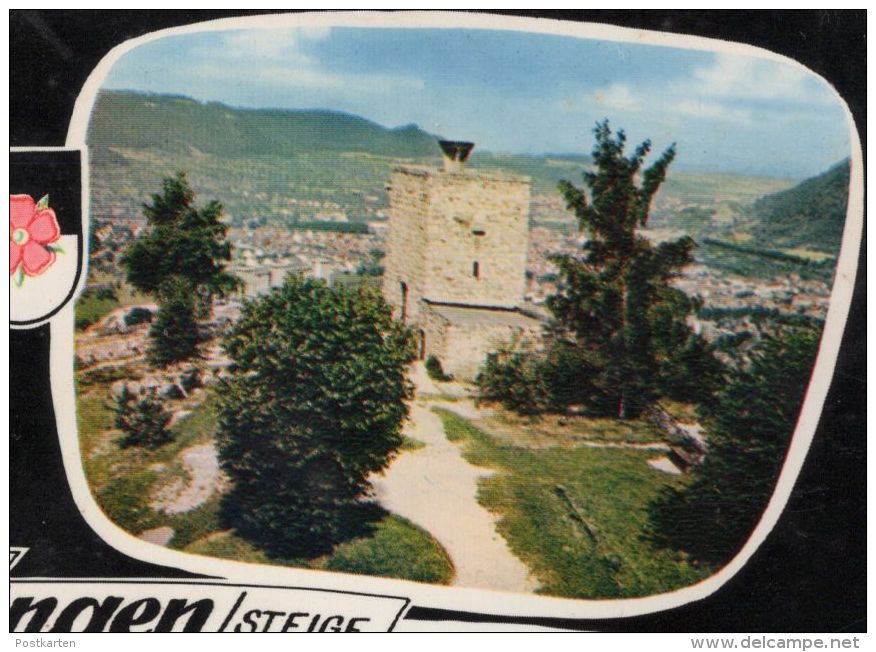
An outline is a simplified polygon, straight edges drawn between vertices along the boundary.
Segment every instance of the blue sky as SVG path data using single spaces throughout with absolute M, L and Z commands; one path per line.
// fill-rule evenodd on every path
M 631 142 L 650 138 L 658 150 L 676 141 L 678 152 L 675 167 L 799 178 L 815 175 L 849 154 L 849 137 L 844 113 L 829 86 L 815 75 L 789 65 L 758 58 L 681 49 L 547 35 L 481 30 L 307 28 L 210 32 L 167 37 L 136 48 L 115 64 L 103 87 L 178 94 L 243 107 L 324 108 L 350 112 L 390 127 L 413 123 L 432 133 L 454 139 L 475 141 L 479 149 L 513 153 L 589 152 L 593 146 L 592 126 L 607 117 L 614 128 L 625 128 Z

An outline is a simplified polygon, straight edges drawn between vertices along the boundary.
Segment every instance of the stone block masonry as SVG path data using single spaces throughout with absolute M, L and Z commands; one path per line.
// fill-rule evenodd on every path
M 543 322 L 520 312 L 519 307 L 524 301 L 526 260 L 529 231 L 530 184 L 529 179 L 497 172 L 466 169 L 458 160 L 442 169 L 423 166 L 399 166 L 393 171 L 389 185 L 390 208 L 383 288 L 384 295 L 396 318 L 415 328 L 420 338 L 420 358 L 434 355 L 440 359 L 446 372 L 468 381 L 476 376 L 488 353 L 521 338 L 537 343 Z
M 424 302 L 421 307 L 419 336 L 426 343 L 424 348 L 428 355 L 434 355 L 441 360 L 444 371 L 461 380 L 472 380 L 476 377 L 488 354 L 504 346 L 512 343 L 537 347 L 541 337 L 544 322 L 514 310 L 474 308 L 459 306 L 449 306 Z
M 528 179 L 465 169 L 453 170 L 408 166 L 395 169 L 390 182 L 390 214 L 388 248 L 384 278 L 384 294 L 393 307 L 397 317 L 416 321 L 419 311 L 418 302 L 423 299 L 438 303 L 464 304 L 487 307 L 515 308 L 524 297 L 530 190 Z

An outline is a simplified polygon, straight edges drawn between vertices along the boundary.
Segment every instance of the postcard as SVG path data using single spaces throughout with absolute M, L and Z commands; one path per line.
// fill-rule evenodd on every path
M 836 579 L 854 575 L 858 542 L 849 525 L 863 496 L 863 433 L 837 419 L 837 391 L 862 409 L 863 385 L 836 385 L 844 333 L 861 325 L 852 309 L 863 230 L 863 158 L 853 108 L 827 78 L 792 57 L 744 42 L 560 16 L 545 18 L 458 12 L 321 12 L 171 19 L 92 15 L 21 11 L 11 19 L 45 41 L 44 69 L 66 48 L 75 57 L 76 31 L 105 20 L 108 44 L 76 83 L 49 74 L 46 84 L 67 84 L 68 105 L 27 114 L 34 140 L 15 128 L 10 163 L 10 629 L 15 632 L 358 632 L 549 627 L 616 631 L 786 629 L 768 588 L 784 583 L 802 594 L 816 585 L 788 561 L 832 553 Z M 811 507 L 818 537 L 791 553 L 777 543 L 803 502 Z M 819 620 L 827 628 L 860 617 L 861 595 Z M 745 620 L 740 595 L 762 606 L 763 619 Z

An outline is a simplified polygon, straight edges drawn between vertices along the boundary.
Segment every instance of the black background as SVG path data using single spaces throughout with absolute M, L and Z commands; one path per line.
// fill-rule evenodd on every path
M 82 263 L 81 176 L 81 153 L 77 150 L 72 151 L 44 151 L 12 152 L 10 156 L 10 194 L 27 194 L 38 202 L 50 189 L 49 206 L 54 210 L 62 235 L 74 235 L 78 237 L 76 252 L 77 260 L 77 274 L 71 283 L 69 292 L 60 304 L 56 305 L 50 312 L 31 320 L 13 323 L 23 325 L 38 323 L 55 314 L 71 299 L 78 281 Z
M 519 622 L 604 630 L 720 632 L 724 631 L 865 632 L 866 568 L 865 259 L 862 245 L 854 297 L 838 363 L 817 432 L 800 477 L 778 525 L 742 571 L 710 598 L 672 610 L 640 617 L 602 621 L 542 619 L 510 619 L 413 607 L 407 618 Z M 158 29 L 226 16 L 269 13 L 264 11 L 59 11 L 10 10 L 10 137 L 12 146 L 58 146 L 64 143 L 73 105 L 87 76 L 110 49 L 125 40 Z M 163 576 L 176 575 L 167 569 L 150 569 L 102 546 L 86 528 L 63 486 L 49 487 L 62 493 L 48 513 L 38 513 L 41 496 L 47 499 L 46 478 L 63 483 L 48 387 L 46 359 L 49 334 L 47 328 L 11 333 L 11 369 L 30 368 L 31 389 L 11 402 L 11 545 L 31 545 L 14 537 L 39 535 L 50 554 L 42 563 L 34 554 L 31 563 L 52 574 L 125 576 L 153 572 Z M 866 11 L 626 11 L 502 12 L 508 14 L 586 21 L 717 38 L 760 46 L 796 59 L 831 82 L 850 107 L 862 140 L 866 144 Z M 27 568 L 27 556 L 20 563 L 21 573 L 31 575 L 37 567 Z M 55 463 L 40 468 L 47 458 Z
M 10 193 L 15 194 L 28 194 L 37 202 L 51 188 L 49 206 L 54 210 L 62 235 L 81 235 L 81 172 L 79 151 L 36 151 L 34 152 L 13 152 L 10 156 Z

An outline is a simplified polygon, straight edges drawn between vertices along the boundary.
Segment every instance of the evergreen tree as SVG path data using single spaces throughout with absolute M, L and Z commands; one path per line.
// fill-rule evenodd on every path
M 589 405 L 624 418 L 635 417 L 659 395 L 694 387 L 701 394 L 708 394 L 715 364 L 708 346 L 693 333 L 685 321 L 695 306 L 694 301 L 669 283 L 692 259 L 693 240 L 689 237 L 654 245 L 637 231 L 647 225 L 651 204 L 676 153 L 672 145 L 650 167 L 642 168 L 651 146 L 648 140 L 638 146 L 630 156 L 625 155 L 626 137 L 622 130 L 613 135 L 606 120 L 595 127 L 596 144 L 592 154 L 595 170 L 584 173 L 585 191 L 564 180 L 559 188 L 588 240 L 583 246 L 584 256 L 568 255 L 554 257 L 560 271 L 560 289 L 546 303 L 558 322 L 554 339 L 564 343 L 566 360 L 576 358 L 587 361 Z M 710 370 L 709 376 L 685 384 L 678 376 L 683 370 L 672 363 L 682 351 L 698 356 L 695 366 Z M 691 368 L 687 381 L 697 372 Z M 699 397 L 683 396 L 688 401 Z
M 163 308 L 159 311 L 158 322 L 164 322 L 166 327 L 153 326 L 153 332 L 164 333 L 153 344 L 153 349 L 168 346 L 170 351 L 152 356 L 156 360 L 177 361 L 184 352 L 189 357 L 194 351 L 188 340 L 201 337 L 197 330 L 187 331 L 185 326 L 209 316 L 214 298 L 227 295 L 237 287 L 238 280 L 226 271 L 225 265 L 231 258 L 231 245 L 226 241 L 227 226 L 221 222 L 223 208 L 220 202 L 212 201 L 200 210 L 194 206 L 195 193 L 188 184 L 184 172 L 163 180 L 162 192 L 153 194 L 151 204 L 142 206 L 148 229 L 124 251 L 120 261 L 127 270 L 127 279 L 138 291 L 154 295 Z M 183 310 L 188 311 L 184 316 L 178 313 Z
M 222 386 L 218 440 L 222 465 L 234 484 L 223 500 L 222 516 L 226 525 L 270 554 L 280 557 L 320 554 L 360 530 L 361 501 L 370 489 L 368 475 L 385 467 L 402 441 L 401 426 L 413 391 L 405 377 L 406 365 L 414 358 L 411 334 L 391 318 L 390 310 L 380 295 L 369 289 L 331 289 L 322 282 L 289 276 L 283 286 L 244 307 L 242 315 L 225 338 L 224 347 L 232 361 L 232 377 Z
M 169 426 L 172 415 L 165 411 L 161 403 L 155 395 L 154 390 L 149 390 L 142 396 L 136 395 L 125 385 L 120 393 L 116 398 L 113 410 L 115 414 L 114 425 L 123 432 L 124 436 L 120 442 L 122 447 L 139 446 L 153 449 L 169 442 L 173 439 Z
M 159 294 L 159 309 L 149 331 L 151 340 L 147 354 L 150 363 L 162 367 L 177 362 L 188 360 L 199 356 L 198 346 L 202 339 L 196 315 L 195 302 L 188 283 L 179 277 L 170 277 L 161 284 Z
M 819 341 L 818 329 L 810 327 L 786 327 L 765 338 L 752 353 L 749 367 L 736 370 L 731 380 L 719 394 L 707 417 L 708 451 L 691 484 L 681 489 L 667 489 L 651 507 L 651 521 L 654 541 L 660 545 L 686 551 L 698 559 L 716 564 L 724 564 L 739 550 L 753 530 L 769 499 L 784 459 L 810 377 Z

